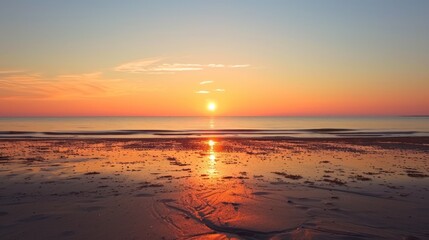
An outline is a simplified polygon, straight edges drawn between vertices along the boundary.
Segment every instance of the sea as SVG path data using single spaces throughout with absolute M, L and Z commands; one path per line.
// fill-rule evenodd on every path
M 216 117 L 210 116 L 208 117 L 4 117 L 0 118 L 0 138 L 136 138 L 187 137 L 275 137 L 292 138 L 375 137 L 396 137 L 419 136 L 429 136 L 429 117 L 424 116 L 370 117 L 265 117 Z

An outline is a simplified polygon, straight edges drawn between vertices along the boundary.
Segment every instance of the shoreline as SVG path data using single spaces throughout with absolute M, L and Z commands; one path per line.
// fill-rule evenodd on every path
M 396 142 L 412 142 L 425 143 L 429 144 L 429 136 L 397 136 L 393 137 L 389 136 L 377 137 L 310 137 L 295 137 L 273 136 L 262 136 L 258 137 L 252 136 L 238 136 L 234 137 L 226 136 L 195 136 L 193 137 L 134 137 L 136 138 L 128 137 L 123 138 L 111 137 L 78 137 L 74 138 L 68 137 L 28 137 L 0 138 L 0 142 L 9 141 L 42 141 L 59 140 L 82 141 L 94 141 L 98 140 L 109 141 L 135 141 L 139 140 L 144 141 L 154 141 L 173 140 L 177 141 L 200 140 L 218 139 L 225 140 L 252 140 L 281 141 L 326 142 L 336 142 L 340 141 L 353 142 L 359 141 L 376 142 L 381 140 L 386 141 L 386 140 Z

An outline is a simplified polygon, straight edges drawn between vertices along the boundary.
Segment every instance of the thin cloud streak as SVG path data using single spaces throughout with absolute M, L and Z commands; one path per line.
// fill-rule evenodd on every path
M 211 80 L 208 81 L 204 81 L 200 82 L 200 85 L 210 84 L 214 82 L 215 81 L 209 81 Z
M 134 61 L 122 64 L 114 68 L 114 70 L 119 72 L 136 73 L 146 73 L 150 74 L 157 73 L 164 73 L 162 72 L 170 73 L 192 71 L 200 71 L 208 69 L 233 68 L 243 68 L 251 66 L 247 64 L 228 65 L 222 64 L 215 64 L 213 63 L 209 64 L 187 63 L 165 63 L 160 57 L 155 59 L 146 59 Z
M 208 64 L 207 67 L 214 68 L 222 68 L 226 66 L 223 64 Z
M 246 68 L 250 66 L 249 64 L 239 64 L 237 65 L 230 65 L 227 67 L 232 68 Z
M 5 75 L 14 74 L 27 72 L 24 70 L 0 70 L 0 75 Z
M 210 92 L 211 91 L 201 90 L 200 91 L 196 91 L 197 94 L 209 94 Z
M 36 100 L 51 99 L 69 99 L 87 97 L 91 97 L 110 96 L 118 93 L 117 89 L 108 86 L 108 85 L 119 81 L 100 78 L 102 74 L 101 72 L 95 72 L 91 73 L 60 75 L 52 77 L 47 77 L 38 73 L 31 73 L 7 75 L 0 76 L 0 99 L 32 99 Z
M 115 71 L 123 72 L 127 72 L 136 73 L 147 71 L 147 68 L 152 65 L 162 60 L 162 59 L 157 58 L 159 59 L 151 59 L 139 60 L 122 64 L 114 68 Z

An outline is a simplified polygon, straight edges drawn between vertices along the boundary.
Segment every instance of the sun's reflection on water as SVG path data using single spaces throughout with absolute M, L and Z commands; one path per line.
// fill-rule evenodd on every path
M 209 147 L 209 151 L 208 160 L 209 158 L 208 165 L 208 173 L 209 177 L 214 177 L 218 173 L 216 169 L 216 153 L 214 149 L 216 143 L 214 140 L 210 139 L 207 143 Z
M 215 127 L 215 122 L 213 117 L 212 116 L 209 120 L 209 127 L 210 129 L 214 129 Z

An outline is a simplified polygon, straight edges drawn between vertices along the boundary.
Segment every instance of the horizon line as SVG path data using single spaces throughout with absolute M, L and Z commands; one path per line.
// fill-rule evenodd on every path
M 429 117 L 429 114 L 384 114 L 339 114 L 322 114 L 320 115 L 42 115 L 28 116 L 24 115 L 4 116 L 0 116 L 0 118 L 87 118 L 108 117 L 112 118 L 116 117 L 120 118 L 121 117 Z

